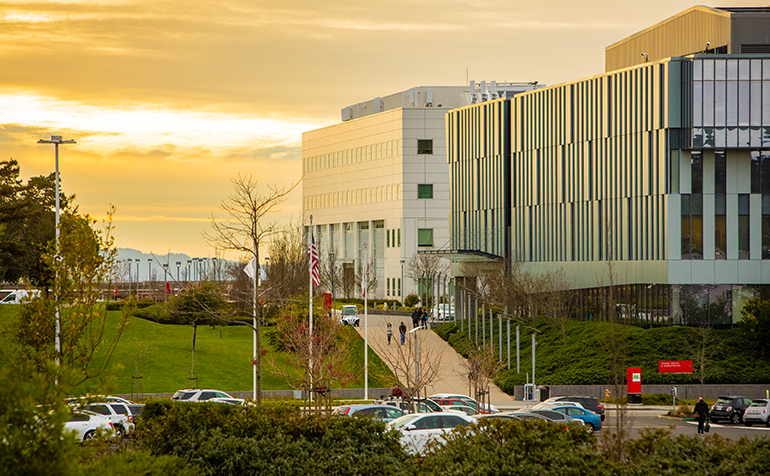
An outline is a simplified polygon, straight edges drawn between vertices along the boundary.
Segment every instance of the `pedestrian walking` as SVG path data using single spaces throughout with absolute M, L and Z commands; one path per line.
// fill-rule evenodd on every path
M 388 345 L 390 345 L 393 332 L 391 323 L 388 323 L 387 326 L 386 332 L 388 343 Z
M 696 414 L 696 418 L 698 422 L 698 434 L 704 434 L 705 424 L 708 420 L 709 414 L 709 408 L 706 402 L 700 396 L 694 410 Z
M 428 328 L 427 327 L 428 315 L 426 311 L 426 310 L 423 309 L 421 312 L 420 320 L 421 326 Z
M 400 337 L 400 343 L 403 345 L 405 342 L 405 336 L 407 329 L 405 325 L 402 321 L 399 327 Z
M 418 307 L 418 308 L 414 310 L 411 316 L 412 318 L 413 324 L 413 328 L 417 328 L 419 326 L 420 320 L 422 316 L 422 307 Z

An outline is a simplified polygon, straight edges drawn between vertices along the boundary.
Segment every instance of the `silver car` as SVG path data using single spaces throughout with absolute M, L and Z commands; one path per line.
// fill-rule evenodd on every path
M 770 400 L 766 399 L 754 399 L 743 415 L 744 424 L 749 427 L 756 423 L 759 424 L 764 424 L 770 427 Z

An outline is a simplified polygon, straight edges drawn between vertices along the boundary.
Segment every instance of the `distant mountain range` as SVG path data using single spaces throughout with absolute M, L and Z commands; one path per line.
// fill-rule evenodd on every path
M 138 250 L 127 248 L 118 248 L 118 261 L 123 263 L 121 268 L 124 275 L 122 279 L 128 281 L 128 270 L 130 264 L 130 275 L 131 281 L 137 281 L 137 269 L 138 271 L 138 281 L 146 281 L 150 276 L 154 280 L 164 280 L 164 271 L 170 274 L 169 278 L 183 281 L 192 280 L 197 280 L 207 275 L 212 277 L 216 267 L 223 273 L 225 265 L 234 261 L 207 257 L 191 257 L 187 254 L 173 253 L 161 254 L 144 253 Z M 164 264 L 168 264 L 164 270 Z

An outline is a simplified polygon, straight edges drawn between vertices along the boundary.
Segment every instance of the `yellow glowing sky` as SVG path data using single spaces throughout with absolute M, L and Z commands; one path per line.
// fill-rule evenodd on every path
M 588 0 L 583 2 L 498 0 L 427 0 L 285 1 L 229 0 L 208 1 L 148 0 L 54 1 L 0 1 L 0 160 L 18 159 L 24 178 L 53 171 L 53 146 L 36 145 L 36 140 L 58 133 L 79 143 L 61 148 L 61 170 L 64 192 L 76 195 L 81 211 L 103 217 L 110 203 L 117 206 L 117 245 L 161 254 L 171 251 L 197 256 L 214 256 L 201 235 L 231 189 L 230 180 L 238 173 L 252 174 L 264 184 L 287 185 L 300 179 L 301 132 L 337 122 L 341 107 L 416 86 L 465 84 L 467 67 L 470 80 L 538 81 L 549 85 L 599 73 L 604 69 L 604 46 L 694 5 L 684 0 Z M 295 190 L 276 218 L 287 221 L 301 212 L 300 188 Z M 768 0 L 743 2 L 720 0 L 719 5 L 764 6 Z

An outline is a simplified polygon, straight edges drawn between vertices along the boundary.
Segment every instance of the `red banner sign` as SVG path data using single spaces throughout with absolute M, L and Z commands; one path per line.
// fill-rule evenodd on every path
M 659 361 L 659 373 L 693 373 L 693 364 L 691 360 L 687 360 L 683 361 Z
M 641 368 L 627 368 L 627 394 L 641 394 Z

